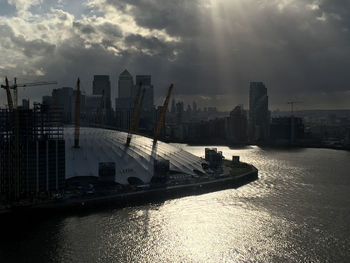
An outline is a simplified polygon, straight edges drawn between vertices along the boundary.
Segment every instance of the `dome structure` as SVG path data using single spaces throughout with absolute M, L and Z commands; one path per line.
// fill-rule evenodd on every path
M 126 185 L 135 178 L 139 179 L 146 184 L 150 182 L 154 174 L 154 161 L 160 162 L 165 161 L 169 161 L 170 172 L 179 174 L 196 176 L 199 173 L 205 173 L 202 167 L 203 160 L 202 159 L 187 152 L 180 148 L 163 142 L 158 141 L 154 147 L 153 143 L 153 139 L 138 135 L 133 135 L 130 145 L 126 146 L 127 133 L 118 131 L 98 128 L 80 128 L 80 148 L 74 148 L 74 127 L 66 127 L 64 133 L 66 146 L 66 179 L 78 176 L 95 176 L 97 177 L 101 175 L 101 167 L 108 165 L 114 167 L 115 173 L 113 173 L 115 182 Z

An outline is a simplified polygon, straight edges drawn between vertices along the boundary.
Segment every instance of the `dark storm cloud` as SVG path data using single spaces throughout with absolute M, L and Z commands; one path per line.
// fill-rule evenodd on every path
M 104 24 L 94 25 L 82 22 L 73 22 L 73 29 L 77 35 L 74 37 L 78 37 L 80 33 L 81 34 L 85 35 L 98 34 L 96 35 L 103 34 L 104 36 L 104 41 L 111 42 L 122 37 L 123 33 L 119 26 L 116 25 L 108 22 L 102 23 Z
M 338 16 L 336 16 L 332 17 L 339 21 L 343 21 L 346 26 L 348 27 L 350 26 L 349 22 L 350 16 L 350 2 L 346 0 L 322 0 L 320 3 L 320 9 L 328 14 L 333 14 Z
M 204 1 L 194 0 L 190 1 L 184 0 L 163 0 L 161 3 L 156 0 L 128 0 L 124 1 L 120 0 L 107 0 L 106 2 L 117 10 L 122 10 L 132 15 L 139 26 L 140 26 L 152 29 L 164 29 L 172 35 L 176 35 L 183 36 L 187 35 L 189 36 L 193 35 L 206 20 L 206 15 L 201 6 Z M 131 8 L 127 9 L 128 4 Z
M 119 38 L 123 36 L 122 30 L 117 26 L 114 24 L 106 22 L 107 23 L 104 23 L 98 27 L 100 31 L 104 33 L 104 34 L 114 38 Z
M 130 48 L 136 48 L 137 50 L 142 52 L 144 49 L 149 55 L 153 56 L 158 55 L 165 56 L 170 58 L 173 57 L 174 53 L 174 46 L 170 44 L 166 43 L 155 37 L 146 38 L 138 34 L 134 34 L 127 36 L 125 39 L 125 44 Z
M 258 1 L 245 1 L 240 6 L 242 10 L 236 11 L 237 5 L 230 5 L 229 1 L 222 4 L 221 17 L 211 17 L 210 13 L 211 9 L 203 5 L 203 1 L 192 1 L 176 0 L 159 2 L 154 0 L 138 0 L 134 1 L 107 1 L 116 8 L 123 9 L 126 3 L 132 7 L 128 11 L 134 18 L 138 25 L 153 29 L 163 29 L 171 35 L 181 37 L 182 41 L 179 46 L 180 54 L 177 60 L 172 63 L 173 69 L 172 76 L 192 81 L 196 85 L 181 83 L 183 93 L 217 94 L 237 91 L 247 87 L 250 80 L 261 80 L 270 84 L 270 91 L 284 93 L 288 96 L 293 96 L 297 92 L 306 90 L 328 92 L 339 90 L 346 91 L 348 87 L 345 83 L 350 81 L 346 73 L 350 61 L 349 44 L 349 33 L 345 30 L 348 26 L 349 12 L 349 1 L 322 1 L 318 8 L 312 9 L 308 7 L 311 1 L 295 1 L 294 5 L 279 10 L 276 3 L 267 1 L 259 1 L 265 5 L 259 5 Z M 158 45 L 145 40 L 137 46 L 144 45 L 149 49 Z M 215 28 L 212 23 L 217 23 Z
M 17 45 L 24 53 L 23 41 L 33 57 L 35 46 L 44 53 L 51 52 L 51 59 L 37 61 L 35 67 L 42 67 L 50 78 L 57 79 L 63 85 L 69 85 L 78 74 L 85 82 L 85 86 L 91 88 L 91 79 L 94 74 L 110 74 L 115 84 L 116 77 L 124 68 L 128 68 L 133 74 L 152 74 L 156 89 L 156 96 L 164 96 L 166 88 L 171 81 L 175 83 L 175 94 L 191 98 L 205 98 L 206 103 L 214 103 L 227 109 L 239 103 L 247 103 L 249 81 L 264 81 L 268 87 L 271 104 L 283 107 L 286 101 L 292 98 L 299 98 L 306 101 L 305 105 L 312 108 L 312 97 L 321 101 L 313 104 L 328 107 L 346 107 L 346 100 L 350 100 L 349 86 L 350 76 L 347 71 L 350 67 L 350 2 L 346 0 L 323 0 L 317 1 L 295 0 L 286 5 L 283 1 L 263 0 L 225 1 L 145 0 L 124 1 L 112 0 L 97 0 L 104 6 L 113 7 L 115 12 L 120 11 L 133 17 L 137 25 L 144 29 L 161 30 L 177 40 L 150 34 L 146 35 L 125 32 L 122 25 L 116 26 L 114 21 L 95 24 L 80 20 L 72 23 L 73 35 L 55 47 L 43 42 L 28 43 L 18 36 Z M 102 40 L 93 42 L 91 34 Z M 327 97 L 333 99 L 327 102 Z
M 73 29 L 77 29 L 79 31 L 83 34 L 87 34 L 88 35 L 96 32 L 93 26 L 80 23 L 81 22 L 73 22 Z

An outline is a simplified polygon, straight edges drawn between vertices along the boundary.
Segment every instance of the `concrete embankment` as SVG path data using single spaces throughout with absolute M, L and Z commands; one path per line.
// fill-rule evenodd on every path
M 71 213 L 76 213 L 80 211 L 90 211 L 103 208 L 116 208 L 143 204 L 155 202 L 162 202 L 167 200 L 186 196 L 203 194 L 232 188 L 236 188 L 254 181 L 258 178 L 258 171 L 255 167 L 251 166 L 251 171 L 235 176 L 231 176 L 193 183 L 174 185 L 130 192 L 104 196 L 98 196 L 87 198 L 71 199 L 63 201 L 17 208 L 11 210 L 3 211 L 3 215 L 8 214 L 24 213 L 36 215 L 37 214 L 53 214 L 66 212 Z

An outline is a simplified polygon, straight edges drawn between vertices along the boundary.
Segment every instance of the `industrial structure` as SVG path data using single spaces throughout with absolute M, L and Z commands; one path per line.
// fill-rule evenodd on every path
M 99 178 L 108 174 L 113 181 L 120 184 L 127 185 L 135 181 L 135 177 L 142 184 L 147 184 L 156 179 L 159 169 L 163 171 L 162 176 L 186 176 L 190 177 L 205 173 L 202 166 L 205 161 L 200 158 L 193 155 L 180 148 L 158 141 L 156 145 L 153 144 L 153 139 L 138 135 L 133 135 L 129 145 L 125 145 L 127 137 L 127 133 L 118 131 L 98 128 L 92 128 L 82 127 L 80 130 L 80 148 L 74 148 L 74 127 L 65 127 L 64 131 L 64 135 L 66 143 L 66 178 L 79 177 L 87 177 L 91 176 Z M 167 167 L 166 162 L 169 168 L 164 170 Z
M 165 133 L 165 120 L 171 95 L 174 85 L 170 85 L 162 106 L 155 110 L 153 103 L 153 88 L 150 75 L 136 75 L 136 86 L 130 73 L 125 70 L 119 77 L 119 98 L 116 102 L 116 117 L 118 121 L 118 111 L 125 102 L 127 115 L 126 126 L 111 125 L 109 115 L 112 111 L 110 103 L 110 84 L 108 76 L 100 75 L 94 76 L 92 97 L 81 93 L 81 81 L 77 79 L 76 88 L 66 87 L 54 90 L 51 96 L 43 97 L 43 104 L 34 103 L 34 107 L 30 109 L 29 100 L 24 102 L 22 107 L 17 107 L 17 87 L 54 84 L 49 82 L 18 84 L 16 78 L 12 86 L 6 78 L 4 87 L 8 101 L 8 108 L 0 110 L 0 205 L 4 207 L 17 207 L 53 204 L 66 202 L 66 205 L 86 199 L 99 199 L 104 196 L 136 192 L 141 189 L 158 189 L 173 186 L 198 183 L 213 179 L 210 175 L 223 176 L 222 153 L 207 150 L 205 159 L 193 155 L 178 147 L 158 141 Z M 149 137 L 141 136 L 138 128 L 141 120 L 147 123 Z M 244 110 L 239 108 L 234 112 L 236 118 L 244 119 Z M 85 121 L 88 114 L 94 121 L 90 123 Z M 178 105 L 183 113 L 183 104 Z M 16 101 L 13 101 L 12 90 Z
M 151 182 L 162 182 L 172 175 L 176 174 L 186 177 L 198 176 L 200 174 L 205 174 L 202 164 L 206 162 L 183 150 L 167 144 L 157 141 L 165 116 L 173 87 L 173 83 L 169 88 L 167 96 L 165 99 L 155 132 L 153 140 L 142 136 L 136 135 L 139 120 L 146 91 L 143 87 L 142 82 L 139 82 L 138 90 L 134 101 L 134 105 L 130 128 L 128 133 L 111 130 L 92 128 L 80 128 L 79 115 L 80 100 L 78 95 L 76 101 L 76 112 L 74 129 L 71 127 L 65 127 L 66 153 L 66 178 L 91 177 L 97 177 L 103 182 L 119 183 L 123 185 L 136 184 L 147 184 Z M 78 78 L 77 87 L 77 96 L 80 92 L 80 82 Z
M 44 193 L 47 195 L 63 190 L 65 177 L 65 144 L 63 136 L 63 127 L 58 120 L 59 113 L 40 104 L 34 104 L 34 109 L 19 109 L 15 112 L 8 109 L 0 109 L 0 198 L 11 202 L 18 200 L 23 197 L 32 197 Z

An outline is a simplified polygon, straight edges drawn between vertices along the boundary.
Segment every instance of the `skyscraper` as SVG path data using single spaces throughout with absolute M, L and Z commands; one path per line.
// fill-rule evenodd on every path
M 52 103 L 51 106 L 55 107 L 59 107 L 62 111 L 63 117 L 63 122 L 69 123 L 75 119 L 72 119 L 72 111 L 74 107 L 72 107 L 74 101 L 72 99 L 74 89 L 70 87 L 64 87 L 62 88 L 53 90 L 52 93 L 51 101 L 48 100 L 46 101 L 43 100 L 43 104 L 47 104 Z
M 196 113 L 197 111 L 197 104 L 194 100 L 193 102 L 193 106 L 192 107 L 193 113 Z
M 116 119 L 117 123 L 116 124 L 119 129 L 129 130 L 136 95 L 134 82 L 133 77 L 126 69 L 119 75 L 118 82 L 118 97 L 115 101 L 116 113 Z
M 111 109 L 111 87 L 110 80 L 108 75 L 94 75 L 93 86 L 93 95 L 102 95 L 102 91 L 104 90 L 104 106 L 107 111 L 110 111 Z
M 265 83 L 259 82 L 250 82 L 249 106 L 249 137 L 252 142 L 261 142 L 265 141 L 268 137 L 269 133 L 269 119 L 268 102 L 267 89 L 264 84 Z
M 133 90 L 135 89 L 132 75 L 126 69 L 119 75 L 118 84 L 118 98 L 122 99 L 123 98 L 128 98 L 135 97 L 134 91 Z
M 174 97 L 172 100 L 171 109 L 171 113 L 174 114 L 175 114 L 176 110 L 175 101 Z
M 243 105 L 238 105 L 240 106 L 236 106 L 230 113 L 230 116 L 225 119 L 226 123 L 225 125 L 226 127 L 226 138 L 230 143 L 237 144 L 246 143 L 247 141 L 247 124 L 248 122 L 246 112 L 243 108 Z
M 153 110 L 154 102 L 154 90 L 153 86 L 151 82 L 151 75 L 137 75 L 136 78 L 136 83 L 137 87 L 142 81 L 142 87 L 146 89 L 145 95 L 143 103 L 143 110 L 146 111 L 150 112 Z

